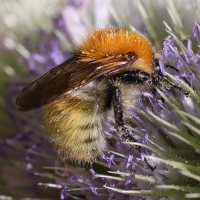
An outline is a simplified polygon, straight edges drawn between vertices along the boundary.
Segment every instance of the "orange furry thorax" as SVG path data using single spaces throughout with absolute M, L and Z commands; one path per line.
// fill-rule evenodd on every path
M 153 53 L 152 46 L 148 39 L 144 35 L 138 31 L 132 31 L 119 28 L 105 28 L 101 29 L 91 30 L 88 34 L 84 36 L 81 42 L 75 45 L 76 47 L 76 51 L 81 61 L 94 61 L 100 59 L 100 60 L 105 59 L 114 56 L 126 54 L 130 52 L 137 54 L 138 58 L 142 64 L 145 71 L 152 71 L 152 63 Z

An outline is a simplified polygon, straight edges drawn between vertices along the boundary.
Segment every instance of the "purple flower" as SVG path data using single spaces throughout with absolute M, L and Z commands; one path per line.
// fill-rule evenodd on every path
M 113 194 L 109 194 L 108 199 L 108 200 L 112 200 Z
M 163 76 L 166 76 L 165 69 L 164 71 L 164 66 L 161 60 L 159 60 L 159 65 L 161 72 Z
M 69 171 L 69 175 L 72 181 L 77 181 L 76 177 L 70 172 Z
M 141 33 L 145 35 L 146 33 L 147 35 L 147 27 L 145 27 L 145 28 L 141 30 Z
M 192 29 L 193 35 L 194 40 L 195 39 L 200 38 L 200 22 L 195 22 L 193 25 L 193 31 Z
M 60 192 L 60 199 L 64 199 L 68 197 L 65 187 L 65 184 L 63 182 L 62 187 L 62 188 Z
M 129 155 L 127 160 L 126 167 L 127 168 L 130 166 L 132 161 L 133 155 L 131 155 L 133 154 Z
M 112 162 L 114 159 L 115 155 L 111 153 L 109 157 L 106 157 L 103 153 L 102 158 L 107 162 L 109 169 L 111 166 Z
M 142 94 L 143 96 L 153 98 L 153 94 L 152 94 L 148 92 L 142 92 Z
M 170 54 L 174 54 L 174 53 L 171 48 L 171 47 L 175 49 L 176 51 L 177 49 L 177 48 L 172 41 L 166 38 L 163 40 L 162 48 L 163 50 L 163 55 L 164 57 L 168 57 Z
M 93 182 L 95 178 L 95 174 L 96 174 L 94 170 L 92 169 L 90 169 L 90 171 L 92 175 L 92 180 Z
M 119 142 L 122 149 L 125 149 L 125 147 L 122 141 L 120 134 L 118 134 Z
M 125 181 L 125 185 L 129 185 L 132 181 L 133 180 L 135 179 L 135 175 L 136 174 L 132 173 L 131 174 Z
M 88 184 L 92 192 L 96 195 L 98 195 L 98 194 L 95 188 L 91 182 L 88 182 Z
M 70 57 L 73 42 L 80 42 L 80 32 L 85 33 L 93 23 L 97 26 L 110 24 L 115 26 L 122 24 L 123 18 L 115 12 L 109 0 L 103 3 L 98 0 L 94 1 L 94 17 L 83 17 L 86 9 L 92 10 L 88 5 L 89 1 L 74 1 L 70 0 L 59 15 L 53 19 L 54 28 L 51 32 L 41 31 L 35 32 L 39 38 L 32 40 L 26 40 L 24 48 L 27 52 L 26 56 L 17 60 L 20 64 L 28 66 L 28 71 L 23 73 L 22 78 L 14 77 L 6 86 L 5 104 L 10 122 L 1 127 L 11 133 L 1 138 L 0 143 L 0 153 L 3 159 L 12 158 L 13 166 L 11 170 L 15 170 L 16 180 L 28 179 L 24 188 L 37 191 L 32 196 L 44 193 L 46 197 L 55 195 L 53 190 L 46 190 L 41 186 L 60 188 L 60 199 L 70 198 L 77 199 L 143 199 L 136 193 L 134 197 L 131 192 L 139 191 L 144 199 L 153 199 L 149 195 L 158 195 L 171 199 L 177 198 L 181 199 L 192 192 L 187 190 L 190 186 L 194 190 L 199 187 L 194 177 L 198 177 L 199 127 L 198 122 L 200 110 L 199 109 L 200 79 L 198 75 L 200 71 L 200 49 L 197 53 L 191 48 L 195 46 L 190 39 L 182 40 L 182 46 L 177 46 L 180 42 L 171 31 L 171 39 L 165 37 L 162 48 L 163 62 L 158 61 L 162 74 L 168 78 L 168 71 L 181 87 L 185 90 L 190 91 L 190 97 L 186 97 L 183 93 L 174 88 L 169 91 L 158 91 L 153 95 L 149 90 L 141 94 L 149 99 L 154 109 L 152 112 L 142 99 L 138 98 L 138 106 L 134 111 L 130 109 L 130 123 L 127 119 L 126 128 L 138 143 L 125 143 L 115 127 L 113 119 L 109 119 L 105 136 L 112 141 L 107 146 L 106 155 L 102 154 L 102 159 L 97 159 L 90 170 L 76 166 L 60 158 L 56 159 L 56 154 L 44 139 L 44 130 L 41 126 L 41 113 L 40 109 L 27 113 L 19 113 L 14 102 L 16 96 L 25 85 L 29 82 Z M 2 176 L 14 182 L 10 167 L 2 166 Z M 193 36 L 199 43 L 199 22 L 195 22 L 193 26 Z M 180 189 L 176 194 L 173 189 L 166 197 L 166 190 L 170 191 L 173 185 L 180 185 Z M 165 69 L 165 65 L 170 65 L 180 70 Z M 44 166 L 49 166 L 47 173 L 42 170 Z M 146 34 L 147 27 L 142 30 L 142 34 Z M 17 167 L 25 171 L 18 173 Z M 129 28 L 134 29 L 131 24 L 127 24 Z M 138 8 L 143 9 L 143 3 Z M 84 196 L 84 198 L 77 197 L 80 195 Z M 13 130 L 9 125 L 13 124 Z M 157 166 L 154 170 L 151 166 Z M 186 181 L 180 183 L 180 179 Z M 151 31 L 149 33 L 152 39 Z M 58 191 L 55 196 L 58 197 Z M 41 183 L 38 187 L 37 183 Z

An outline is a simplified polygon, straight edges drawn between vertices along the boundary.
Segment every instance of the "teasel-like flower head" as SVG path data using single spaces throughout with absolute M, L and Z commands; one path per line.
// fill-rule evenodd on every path
M 167 12 L 164 5 L 150 5 L 144 1 L 120 1 L 116 2 L 108 0 L 104 2 L 95 0 L 92 7 L 91 1 L 82 1 L 69 1 L 59 16 L 53 19 L 54 29 L 50 31 L 38 31 L 35 39 L 26 40 L 22 47 L 24 53 L 17 63 L 28 66 L 28 70 L 21 76 L 13 76 L 10 82 L 6 82 L 5 104 L 10 122 L 4 128 L 8 130 L 10 134 L 1 138 L 0 153 L 4 164 L 1 172 L 5 180 L 11 185 L 16 185 L 10 176 L 13 172 L 13 179 L 21 179 L 20 184 L 27 190 L 34 191 L 31 195 L 37 197 L 39 192 L 43 194 L 42 196 L 50 199 L 55 193 L 60 194 L 60 199 L 72 198 L 77 199 L 150 199 L 200 199 L 200 169 L 199 165 L 200 139 L 199 125 L 200 87 L 199 71 L 200 67 L 200 53 L 199 49 L 200 35 L 200 21 L 191 22 L 190 32 L 186 32 L 180 17 L 177 7 L 178 2 L 167 1 L 167 10 L 172 20 L 172 25 L 164 24 L 168 36 L 161 41 L 164 28 L 158 28 L 161 23 L 152 10 L 159 6 L 164 17 Z M 42 126 L 40 110 L 20 113 L 17 109 L 14 100 L 24 86 L 33 79 L 41 75 L 54 66 L 69 58 L 72 48 L 72 41 L 78 41 L 80 37 L 80 32 L 85 33 L 90 27 L 107 26 L 113 24 L 134 30 L 134 26 L 130 23 L 132 16 L 138 23 L 136 28 L 142 28 L 142 21 L 138 17 L 138 12 L 141 16 L 146 28 L 142 30 L 153 42 L 157 48 L 162 49 L 159 53 L 164 58 L 159 62 L 162 73 L 174 82 L 180 85 L 190 96 L 186 96 L 175 88 L 168 91 L 162 91 L 157 88 L 155 94 L 144 92 L 139 100 L 137 109 L 131 111 L 136 126 L 128 128 L 136 138 L 138 142 L 123 142 L 115 129 L 113 119 L 109 119 L 105 133 L 110 142 L 106 153 L 92 165 L 78 166 L 56 157 L 56 154 L 44 138 L 45 131 Z M 125 7 L 128 11 L 128 6 L 135 6 L 133 12 L 123 14 L 120 9 Z M 148 99 L 152 106 L 146 106 L 144 99 Z M 164 65 L 169 65 L 173 67 L 164 69 Z M 185 5 L 190 6 L 189 1 L 184 1 Z M 200 5 L 196 0 L 194 8 Z M 193 35 L 193 41 L 186 34 Z M 94 12 L 86 15 L 86 11 L 91 13 L 91 7 Z M 10 194 L 19 195 L 16 191 Z M 24 194 L 20 196 L 27 196 L 24 189 Z M 9 193 L 5 188 L 5 195 Z M 198 12 L 195 18 L 199 19 Z M 108 14 L 111 13 L 110 22 Z M 13 129 L 8 126 L 12 124 Z M 26 176 L 27 182 L 23 180 Z M 92 15 L 95 20 L 91 20 Z

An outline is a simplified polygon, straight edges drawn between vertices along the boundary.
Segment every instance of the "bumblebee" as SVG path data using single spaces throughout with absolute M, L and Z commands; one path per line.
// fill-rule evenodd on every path
M 67 159 L 79 162 L 93 162 L 97 156 L 101 155 L 106 148 L 106 143 L 105 130 L 108 117 L 114 117 L 116 129 L 120 134 L 123 140 L 127 140 L 127 136 L 135 141 L 133 136 L 130 135 L 124 127 L 126 119 L 129 115 L 130 109 L 134 109 L 142 92 L 151 92 L 157 87 L 163 89 L 168 89 L 175 85 L 162 75 L 161 71 L 152 46 L 150 42 L 143 34 L 138 31 L 130 31 L 119 28 L 106 28 L 88 31 L 90 32 L 82 38 L 81 42 L 75 45 L 75 54 L 69 59 L 52 69 L 48 72 L 27 85 L 18 96 L 16 100 L 19 110 L 26 111 L 42 107 L 44 111 L 44 120 L 46 129 L 48 133 L 47 137 L 57 150 L 60 155 Z M 179 86 L 176 87 L 181 90 Z

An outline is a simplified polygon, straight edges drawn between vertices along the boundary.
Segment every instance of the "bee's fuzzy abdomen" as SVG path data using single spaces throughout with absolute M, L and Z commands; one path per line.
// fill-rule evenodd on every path
M 47 137 L 54 145 L 57 150 L 62 157 L 75 161 L 81 162 L 82 161 L 92 162 L 97 156 L 101 155 L 106 147 L 106 141 L 104 131 L 106 124 L 107 112 L 111 107 L 112 90 L 107 82 L 103 80 L 99 81 L 96 80 L 91 83 L 85 86 L 70 96 L 69 97 L 52 102 L 44 107 L 44 120 L 46 128 L 48 132 Z

